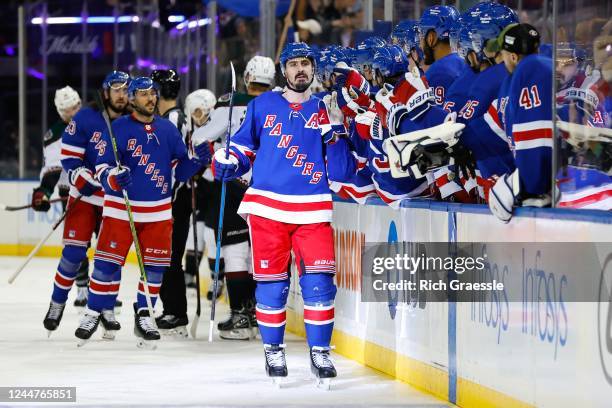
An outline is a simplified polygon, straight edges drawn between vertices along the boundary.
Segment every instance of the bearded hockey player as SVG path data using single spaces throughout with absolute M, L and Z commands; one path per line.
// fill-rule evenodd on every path
M 512 24 L 504 29 L 494 43 L 494 50 L 500 50 L 506 68 L 511 75 L 503 84 L 500 91 L 500 109 L 506 133 L 511 136 L 514 149 L 516 170 L 500 176 L 489 193 L 489 206 L 494 215 L 504 222 L 511 220 L 514 205 L 543 207 L 551 204 L 552 162 L 552 150 L 553 138 L 550 111 L 552 104 L 552 60 L 537 54 L 540 38 L 538 31 L 530 24 Z M 502 92 L 507 92 L 507 96 L 501 96 Z
M 290 43 L 283 50 L 280 60 L 281 70 L 288 84 L 282 92 L 267 92 L 252 100 L 248 106 L 244 122 L 232 139 L 230 156 L 226 158 L 226 150 L 220 149 L 215 154 L 213 163 L 216 179 L 230 181 L 252 169 L 252 182 L 241 203 L 238 212 L 246 216 L 250 231 L 254 278 L 257 282 L 256 295 L 256 315 L 264 347 L 266 373 L 276 381 L 287 376 L 284 340 L 286 305 L 289 288 L 288 268 L 293 250 L 304 301 L 304 312 L 307 340 L 310 348 L 311 370 L 319 380 L 335 377 L 336 371 L 330 358 L 330 343 L 333 326 L 335 287 L 333 280 L 335 269 L 333 233 L 331 226 L 332 204 L 328 180 L 344 181 L 354 173 L 355 168 L 346 140 L 338 135 L 346 133 L 340 110 L 328 96 L 323 100 L 312 97 L 309 88 L 315 74 L 314 53 L 305 43 Z
M 56 330 L 61 320 L 69 292 L 81 266 L 87 260 L 87 249 L 93 234 L 98 230 L 102 217 L 103 192 L 100 184 L 94 179 L 95 163 L 99 152 L 105 148 L 100 136 L 106 127 L 101 112 L 95 108 L 86 107 L 78 112 L 66 128 L 62 136 L 61 149 L 61 161 L 63 168 L 68 174 L 70 185 L 70 194 L 64 226 L 62 255 L 55 276 L 50 306 L 43 323 L 50 332 Z M 102 84 L 103 98 L 111 119 L 117 118 L 125 112 L 127 105 L 127 88 L 130 78 L 125 72 L 113 71 L 107 75 Z M 102 312 L 101 320 L 106 330 L 115 330 L 120 326 L 114 316 L 115 298 Z
M 453 83 L 463 72 L 467 68 L 463 60 L 451 50 L 449 34 L 459 16 L 457 10 L 451 6 L 432 6 L 425 10 L 419 21 L 420 46 L 424 55 L 423 63 L 426 67 L 426 77 L 427 81 L 434 91 L 435 103 L 443 107 L 448 90 Z
M 196 157 L 189 159 L 186 147 L 178 130 L 170 121 L 154 115 L 159 92 L 153 81 L 146 77 L 132 79 L 128 88 L 128 97 L 133 110 L 131 115 L 120 118 L 113 122 L 112 126 L 116 141 L 119 164 L 115 161 L 110 133 L 106 130 L 102 135 L 103 148 L 99 152 L 96 164 L 96 178 L 104 188 L 104 198 L 103 221 L 94 258 L 94 269 L 91 280 L 88 304 L 75 335 L 83 341 L 88 340 L 96 330 L 101 320 L 101 312 L 114 303 L 121 276 L 121 270 L 132 242 L 131 227 L 122 190 L 126 192 L 130 202 L 135 230 L 139 241 L 146 277 L 146 283 L 141 279 L 138 285 L 137 300 L 134 304 L 135 320 L 135 335 L 140 338 L 138 345 L 161 338 L 147 308 L 144 285 L 146 284 L 152 305 L 156 302 L 164 273 L 170 265 L 171 253 L 172 221 L 171 201 L 173 169 L 176 181 L 185 181 L 209 162 L 210 154 L 208 146 L 204 144 L 195 147 Z
M 249 273 L 250 253 L 248 226 L 243 218 L 237 212 L 249 182 L 250 172 L 239 179 L 227 183 L 221 251 L 230 307 L 230 317 L 224 321 L 219 322 L 217 327 L 221 338 L 233 340 L 247 340 L 254 337 L 257 329 L 257 322 L 255 314 L 255 283 L 251 273 Z M 247 106 L 249 102 L 272 88 L 276 69 L 271 58 L 255 55 L 247 64 L 244 74 L 244 79 L 248 94 L 234 93 L 234 114 L 241 122 L 232 125 L 232 132 L 237 132 L 247 113 Z M 221 183 L 215 180 L 210 191 L 209 203 L 205 219 L 206 226 L 205 233 L 210 269 L 214 271 L 214 255 L 216 251 L 216 241 L 221 191 Z M 212 141 L 216 138 L 215 151 L 223 147 L 227 129 L 229 97 L 221 97 L 210 122 L 198 132 Z

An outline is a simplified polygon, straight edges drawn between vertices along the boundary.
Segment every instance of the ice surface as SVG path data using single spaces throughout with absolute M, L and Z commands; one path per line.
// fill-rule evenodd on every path
M 8 278 L 24 258 L 0 256 L 0 386 L 77 386 L 77 404 L 95 406 L 217 406 L 350 407 L 443 407 L 450 406 L 429 395 L 338 355 L 334 355 L 339 377 L 333 381 L 331 391 L 316 389 L 310 373 L 307 348 L 303 339 L 292 335 L 286 335 L 289 375 L 283 388 L 277 391 L 264 373 L 264 359 L 261 341 L 226 341 L 216 338 L 212 344 L 207 342 L 209 303 L 203 298 L 203 310 L 197 339 L 162 339 L 155 351 L 138 349 L 133 331 L 133 314 L 131 305 L 135 298 L 138 274 L 136 265 L 126 265 L 119 297 L 123 302 L 123 308 L 118 317 L 122 327 L 114 341 L 101 340 L 102 328 L 98 329 L 91 341 L 82 348 L 77 348 L 77 340 L 74 335 L 80 316 L 72 304 L 76 291 L 73 287 L 60 327 L 48 338 L 42 322 L 49 303 L 56 258 L 34 258 L 12 286 L 7 283 Z M 219 303 L 217 320 L 225 318 L 228 309 L 224 303 Z M 193 316 L 195 300 L 193 294 L 190 298 L 190 320 Z M 0 406 L 10 405 L 0 402 Z

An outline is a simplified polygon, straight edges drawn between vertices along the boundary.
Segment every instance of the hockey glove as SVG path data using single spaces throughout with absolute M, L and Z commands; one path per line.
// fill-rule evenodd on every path
M 50 208 L 49 198 L 43 189 L 38 187 L 33 190 L 31 205 L 34 211 L 47 212 Z
M 94 175 L 88 168 L 83 166 L 69 171 L 69 180 L 71 185 L 75 186 L 81 195 L 86 196 L 90 196 L 102 188 L 101 184 L 94 179 Z
M 220 181 L 230 181 L 239 177 L 239 161 L 237 157 L 231 152 L 227 159 L 225 156 L 225 149 L 220 149 L 215 152 L 213 159 L 213 174 L 215 178 Z
M 382 128 L 380 118 L 374 108 L 367 109 L 359 108 L 358 114 L 355 118 L 355 126 L 357 133 L 362 139 L 367 140 L 375 139 L 378 140 L 382 139 Z
M 489 202 L 488 202 L 491 212 L 498 218 L 505 223 L 509 222 L 513 213 L 513 207 L 516 201 L 518 195 L 520 183 L 518 169 L 510 174 L 505 174 L 498 178 L 495 184 L 491 189 L 488 196 Z
M 333 71 L 336 76 L 336 84 L 335 88 L 338 93 L 338 104 L 345 115 L 355 117 L 358 107 L 367 108 L 371 105 L 371 101 L 369 96 L 370 92 L 370 86 L 368 82 L 358 71 L 353 68 L 336 67 Z
M 405 104 L 409 115 L 409 119 L 414 120 L 421 116 L 433 105 L 435 98 L 433 88 L 430 87 L 425 77 L 415 76 L 413 73 L 407 72 L 404 77 L 396 86 L 393 92 L 392 102 L 397 103 Z
M 204 142 L 194 146 L 195 155 L 194 160 L 201 166 L 206 166 L 210 164 L 213 152 L 212 145 L 208 142 Z
M 337 92 L 334 91 L 331 95 L 326 95 L 319 104 L 318 124 L 324 143 L 334 143 L 338 137 L 345 136 L 347 135 L 347 131 L 344 125 L 344 116 L 337 103 Z
M 115 191 L 120 191 L 126 188 L 132 184 L 132 181 L 130 169 L 126 167 L 108 167 L 101 173 L 100 180 L 106 192 Z

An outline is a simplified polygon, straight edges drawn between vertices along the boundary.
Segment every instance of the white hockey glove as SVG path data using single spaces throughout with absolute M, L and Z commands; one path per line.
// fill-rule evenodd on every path
M 515 205 L 518 194 L 519 196 L 520 188 L 519 172 L 517 168 L 512 174 L 505 174 L 498 178 L 495 184 L 489 192 L 488 197 L 489 208 L 496 217 L 505 223 L 509 222 L 513 214 L 513 206 Z
M 325 96 L 319 106 L 319 127 L 324 143 L 334 143 L 338 137 L 347 135 L 347 131 L 344 125 L 344 116 L 338 105 L 336 92 L 335 91 L 330 95 Z

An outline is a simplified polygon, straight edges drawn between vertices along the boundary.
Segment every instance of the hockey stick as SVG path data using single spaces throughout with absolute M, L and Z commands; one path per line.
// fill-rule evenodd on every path
M 69 205 L 58 220 L 54 223 L 51 229 L 45 237 L 34 247 L 25 260 L 17 270 L 9 278 L 7 283 L 12 284 L 17 277 L 27 265 L 53 233 L 64 220 L 69 210 L 73 208 L 76 203 L 81 200 L 82 196 L 78 196 L 72 203 L 72 205 Z
M 126 189 L 122 189 L 122 191 L 127 212 L 132 237 L 137 258 L 144 289 L 147 306 L 152 324 L 157 331 L 157 326 L 154 315 L 152 303 L 150 295 L 139 242 L 136 230 L 130 203 Z M 110 118 L 99 92 L 95 92 L 95 97 L 96 103 L 101 112 L 108 130 L 114 156 L 117 167 L 122 168 L 119 158 L 117 145 L 115 136 L 110 122 Z
M 281 34 L 277 48 L 277 51 L 275 57 L 275 63 L 279 62 L 281 52 L 284 46 L 289 26 L 293 24 L 293 14 L 296 3 L 296 0 L 291 0 L 289 8 L 284 20 L 283 30 Z
M 226 183 L 224 180 L 222 184 L 218 225 L 216 247 L 215 269 L 214 272 L 212 297 L 211 314 L 209 326 L 209 342 L 213 342 L 213 334 L 215 315 L 215 310 L 218 286 L 220 261 L 224 211 L 226 194 Z M 233 98 L 236 88 L 236 77 L 234 67 L 232 61 L 230 63 L 232 74 L 232 85 L 230 94 L 228 126 L 225 150 L 225 158 L 229 159 L 229 152 L 231 133 L 231 124 L 233 108 Z
M 11 211 L 16 211 L 31 208 L 33 207 L 33 204 L 24 205 L 20 206 L 9 206 L 4 204 L 0 204 L 0 210 Z M 59 197 L 61 198 L 57 198 L 49 200 L 48 203 L 51 204 L 62 201 L 66 201 L 68 199 L 65 197 Z
M 191 177 L 191 199 L 192 221 L 194 252 L 196 268 L 195 274 L 196 286 L 196 292 L 197 296 L 196 301 L 196 314 L 192 321 L 190 332 L 193 338 L 196 338 L 198 323 L 199 325 L 199 319 L 201 315 L 200 283 L 199 270 L 198 249 L 197 226 L 196 214 L 197 208 L 195 176 Z M 191 121 L 190 145 L 191 145 L 193 151 L 193 141 L 191 138 L 193 134 L 193 121 Z

